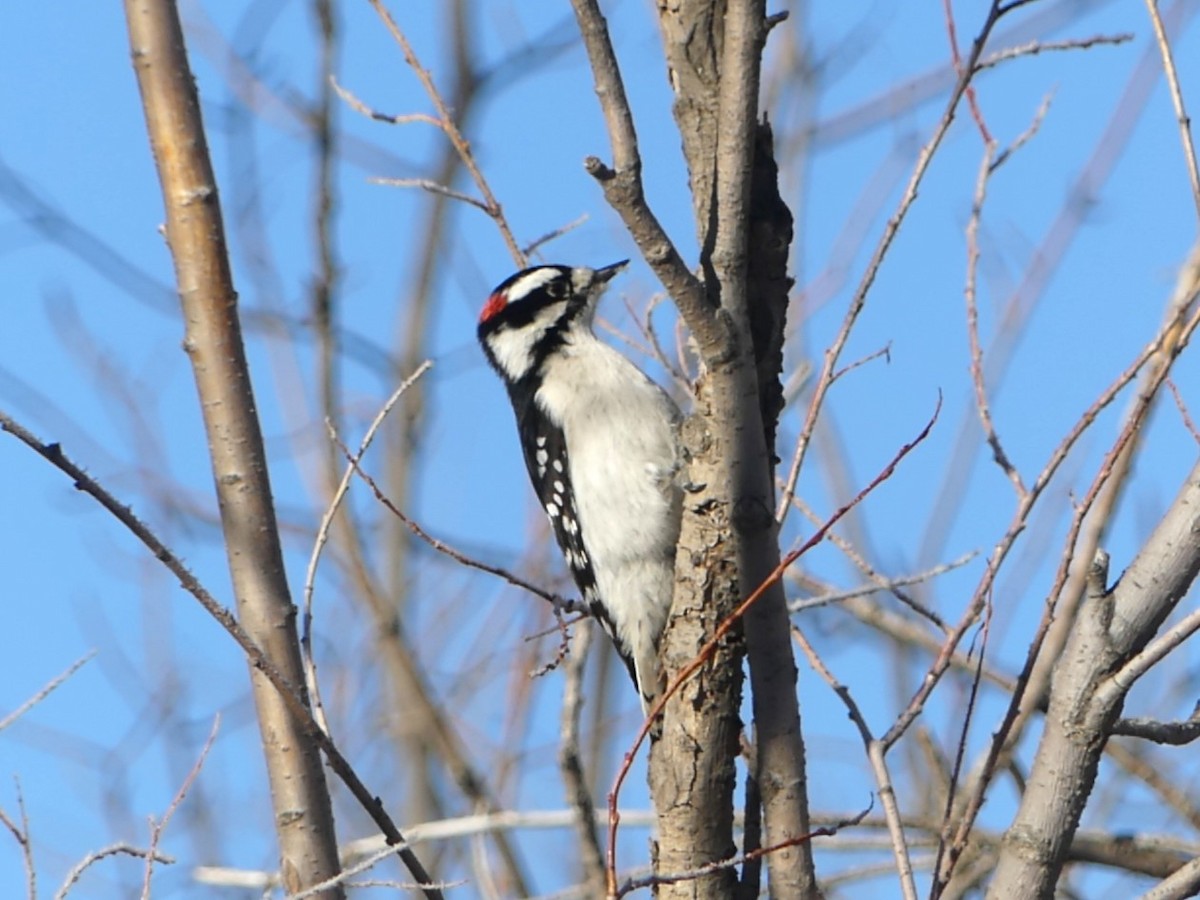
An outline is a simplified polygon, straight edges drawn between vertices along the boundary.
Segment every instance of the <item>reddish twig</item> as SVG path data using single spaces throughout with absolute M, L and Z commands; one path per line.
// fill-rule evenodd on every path
M 952 0 L 943 0 L 943 6 L 948 37 L 950 45 L 953 65 L 956 71 L 961 78 L 963 71 L 962 61 L 958 45 L 955 21 L 952 6 Z M 964 90 L 972 116 L 981 134 L 984 144 L 990 146 L 994 141 L 985 122 L 979 105 L 974 87 L 968 84 Z
M 1187 406 L 1178 388 L 1173 379 L 1168 378 L 1166 384 L 1172 395 L 1184 425 L 1190 433 L 1195 441 L 1200 445 L 1200 432 L 1190 414 Z

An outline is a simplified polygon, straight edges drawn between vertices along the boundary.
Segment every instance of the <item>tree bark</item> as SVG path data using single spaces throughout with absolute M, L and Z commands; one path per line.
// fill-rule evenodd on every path
M 778 193 L 769 127 L 756 121 L 762 52 L 769 27 L 762 2 L 752 0 L 681 0 L 659 6 L 660 22 L 675 98 L 674 111 L 688 164 L 705 283 L 710 304 L 727 325 L 727 346 L 702 353 L 705 370 L 696 416 L 706 423 L 701 439 L 687 445 L 692 461 L 689 479 L 708 488 L 695 498 L 696 506 L 722 510 L 727 518 L 710 524 L 710 531 L 726 530 L 718 540 L 700 541 L 700 549 L 719 542 L 736 562 L 736 572 L 716 590 L 716 609 L 723 616 L 768 577 L 779 563 L 778 535 L 773 516 L 774 434 L 783 394 L 779 385 L 784 317 L 790 285 L 786 270 L 793 221 Z M 763 845 L 775 846 L 809 833 L 805 765 L 796 688 L 797 672 L 791 648 L 783 587 L 777 581 L 746 614 L 744 625 L 750 668 L 757 777 L 763 805 Z M 805 842 L 767 855 L 771 897 L 810 897 L 818 894 L 810 848 Z M 680 568 L 681 586 L 700 584 L 696 537 L 686 526 L 681 539 Z
M 1052 898 L 1097 773 L 1100 757 L 1130 688 L 1156 659 L 1139 656 L 1163 622 L 1187 592 L 1200 569 L 1200 465 L 1196 465 L 1157 528 L 1111 591 L 1105 591 L 1107 558 L 1098 553 L 1075 625 L 1053 677 L 1045 726 L 1016 817 L 1002 842 L 1000 857 L 987 896 L 991 898 Z
M 294 614 L 284 569 L 264 449 L 241 334 L 216 185 L 207 148 L 195 85 L 188 61 L 177 9 L 171 0 L 126 0 L 125 7 L 132 54 L 166 209 L 166 236 L 173 257 L 186 331 L 184 345 L 192 363 L 204 419 L 238 613 L 243 627 L 307 705 Z M 335 877 L 340 871 L 331 805 L 317 747 L 306 738 L 277 691 L 259 671 L 250 671 L 274 810 L 284 886 L 293 893 Z M 322 898 L 343 898 L 341 886 L 322 891 Z

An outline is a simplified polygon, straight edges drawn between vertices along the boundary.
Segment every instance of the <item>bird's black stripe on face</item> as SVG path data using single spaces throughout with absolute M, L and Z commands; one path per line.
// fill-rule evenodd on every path
M 546 359 L 564 346 L 566 332 L 574 321 L 587 307 L 587 293 L 575 295 L 570 269 L 564 266 L 544 266 L 524 270 L 510 277 L 493 291 L 492 298 L 507 297 L 507 302 L 480 321 L 478 328 L 478 337 L 492 365 L 498 368 L 488 338 L 503 330 L 520 331 L 535 324 L 548 307 L 561 303 L 561 312 L 547 326 L 533 346 L 523 378 L 536 379 Z M 536 391 L 538 383 L 523 386 L 530 392 Z M 515 388 L 510 382 L 510 392 Z

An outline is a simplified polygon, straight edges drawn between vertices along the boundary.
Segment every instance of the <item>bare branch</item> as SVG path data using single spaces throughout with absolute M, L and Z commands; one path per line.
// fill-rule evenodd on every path
M 1180 392 L 1173 379 L 1168 378 L 1166 384 L 1171 393 L 1184 425 L 1197 443 L 1200 444 L 1200 429 L 1198 429 Z
M 596 0 L 571 0 L 588 56 L 613 155 L 613 169 L 606 166 L 596 156 L 585 160 L 585 169 L 600 183 L 609 204 L 621 217 L 646 261 L 674 300 L 689 328 L 707 355 L 725 347 L 725 338 L 718 326 L 703 285 L 688 268 L 679 252 L 646 202 L 641 177 L 641 161 L 632 115 L 606 23 Z
M 253 668 L 261 673 L 274 687 L 308 739 L 312 740 L 325 754 L 331 767 L 379 827 L 415 878 L 422 884 L 432 883 L 420 862 L 407 846 L 402 835 L 386 812 L 379 798 L 366 787 L 332 740 L 321 728 L 300 696 L 242 627 L 236 617 L 216 600 L 174 553 L 124 505 L 68 458 L 58 444 L 45 444 L 5 413 L 0 410 L 0 429 L 13 435 L 71 478 L 77 489 L 89 494 L 146 546 L 156 558 L 174 574 L 181 584 L 239 645 Z M 429 900 L 442 900 L 439 892 L 431 890 L 425 893 Z
M 399 519 L 419 538 L 439 552 L 464 565 L 499 577 L 549 602 L 565 613 L 587 612 L 577 601 L 566 600 L 516 576 L 504 568 L 490 565 L 474 559 L 431 535 L 392 503 L 369 473 L 362 469 L 357 460 L 336 434 L 331 431 L 331 437 L 337 444 L 355 472 L 370 488 L 377 500 Z
M 19 826 L 0 808 L 0 823 L 5 826 L 19 846 L 26 878 L 27 900 L 36 900 L 37 894 L 36 869 L 34 863 L 28 818 L 19 781 L 15 781 L 20 822 Z
M 150 823 L 151 837 L 150 844 L 145 854 L 145 868 L 141 896 L 141 900 L 150 900 L 151 881 L 154 862 L 159 861 L 158 847 L 162 836 L 173 815 L 180 805 L 200 772 L 217 736 L 220 724 L 220 717 L 218 713 L 214 718 L 212 727 L 195 763 L 189 771 L 171 801 L 161 820 L 156 822 L 151 818 Z
M 1117 672 L 1113 674 L 1105 685 L 1100 688 L 1100 693 L 1110 690 L 1124 693 L 1153 666 L 1197 632 L 1200 628 L 1200 608 L 1190 613 L 1172 627 L 1149 643 Z
M 330 76 L 329 81 L 339 97 L 353 110 L 371 119 L 389 124 L 402 124 L 419 123 L 428 124 L 443 130 L 443 122 L 436 117 L 421 113 L 405 114 L 389 114 L 380 112 L 370 107 L 350 91 L 339 84 L 334 77 Z
M 373 183 L 389 186 L 404 187 L 414 187 L 431 193 L 438 194 L 471 205 L 489 215 L 493 215 L 493 211 L 485 202 L 428 179 L 416 178 L 390 178 L 378 177 L 369 179 Z
M 789 511 L 816 421 L 831 386 L 840 355 L 848 340 L 884 259 L 887 255 L 917 196 L 918 190 L 952 122 L 959 103 L 970 84 L 978 58 L 1001 13 L 994 2 L 962 67 L 945 109 L 933 134 L 921 150 L 897 209 L 888 221 L 855 291 L 836 336 L 824 353 L 822 367 L 795 448 L 776 511 L 776 521 L 782 525 Z
M 560 721 L 560 744 L 558 757 L 569 806 L 574 814 L 573 821 L 578 839 L 583 873 L 592 894 L 598 897 L 603 892 L 605 881 L 604 854 L 600 844 L 597 828 L 597 813 L 591 791 L 584 773 L 579 744 L 580 717 L 583 704 L 583 682 L 589 647 L 593 631 L 587 624 L 576 632 L 573 652 L 568 659 Z
M 850 719 L 856 725 L 870 761 L 891 839 L 896 871 L 905 900 L 916 900 L 917 892 L 906 838 L 897 801 L 894 783 L 886 762 L 886 748 L 876 739 L 848 688 L 839 682 L 798 628 L 793 625 L 791 634 L 803 651 L 811 666 L 835 693 L 846 707 Z
M 586 212 L 575 219 L 540 236 L 532 241 L 523 248 L 523 253 L 528 257 L 539 251 L 541 247 L 578 228 L 587 222 L 590 217 Z
M 1112 35 L 1097 35 L 1087 38 L 1081 38 L 1058 41 L 1044 41 L 1034 40 L 1023 44 L 998 51 L 981 60 L 976 67 L 977 72 L 997 66 L 1010 60 L 1026 56 L 1035 56 L 1042 53 L 1078 50 L 1085 50 L 1095 46 L 1107 45 L 1114 46 L 1129 42 L 1135 37 L 1131 32 Z
M 0 731 L 2 731 L 35 706 L 66 681 L 79 669 L 96 655 L 97 651 L 93 650 L 77 660 L 63 672 L 54 678 L 9 714 L 0 719 Z M 0 429 L 4 424 L 0 419 Z
M 1185 900 L 1185 898 L 1194 897 L 1200 889 L 1200 857 L 1196 857 L 1164 879 L 1152 889 L 1140 895 L 1136 900 Z
M 314 715 L 324 731 L 328 732 L 328 727 L 324 714 L 312 651 L 313 600 L 317 567 L 323 550 L 327 542 L 333 521 L 349 488 L 354 470 L 353 465 L 348 465 L 320 522 L 307 568 L 304 583 L 300 639 L 303 658 L 306 684 L 314 710 Z M 367 428 L 354 458 L 356 462 L 362 458 L 389 412 L 404 393 L 432 367 L 432 361 L 427 360 L 394 391 Z
M 493 194 L 487 181 L 475 161 L 469 144 L 456 125 L 428 70 L 422 66 L 407 38 L 381 0 L 368 0 L 371 4 L 400 48 L 406 61 L 416 74 L 436 110 L 439 126 L 451 141 L 475 183 L 483 199 L 482 207 L 494 220 L 515 263 L 523 269 L 527 261 L 507 222 L 501 206 Z
M 124 0 L 133 63 L 166 214 L 165 232 L 175 269 L 185 333 L 184 344 L 196 383 L 235 599 L 246 633 L 289 685 L 302 686 L 304 677 L 262 434 L 243 339 L 217 187 L 179 15 L 173 0 Z M 311 717 L 303 692 L 292 697 L 306 716 L 294 717 L 285 695 L 260 672 L 252 669 L 250 678 L 273 807 L 276 837 L 292 889 L 323 880 L 338 872 L 335 822 L 317 743 L 305 739 L 303 720 Z
M 961 79 L 964 70 L 959 50 L 953 8 L 950 0 L 943 0 L 943 11 L 951 50 L 952 62 L 956 72 Z M 973 86 L 967 83 L 965 93 L 971 114 L 979 130 L 985 145 L 991 145 L 993 140 L 978 103 L 977 96 Z
M 540 678 L 557 669 L 570 655 L 570 651 L 572 635 L 567 621 L 558 607 L 551 607 L 555 622 L 555 628 L 547 630 L 545 634 L 557 632 L 561 637 L 553 659 L 530 672 L 529 678 Z M 527 641 L 534 640 L 533 636 L 525 638 Z M 582 621 L 581 618 L 574 621 Z
M 1196 704 L 1190 718 L 1183 721 L 1167 722 L 1146 718 L 1122 718 L 1115 722 L 1110 732 L 1114 735 L 1121 735 L 1139 738 L 1160 744 L 1182 746 L 1190 743 L 1200 738 L 1200 703 Z
M 914 574 L 889 579 L 881 577 L 877 580 L 848 590 L 832 591 L 812 597 L 808 597 L 791 601 L 788 606 L 789 612 L 793 613 L 817 607 L 840 603 L 849 599 L 868 596 L 880 592 L 896 592 L 899 588 L 927 582 L 945 573 L 969 563 L 979 554 L 975 550 L 954 560 Z
M 1108 561 L 1099 555 L 1090 568 L 1089 588 L 1056 666 L 1043 729 L 1029 780 L 1044 789 L 1025 792 L 1011 828 L 1006 833 L 988 897 L 1048 896 L 1059 877 L 1069 844 L 1093 787 L 1104 742 L 1136 677 L 1188 632 L 1200 626 L 1200 611 L 1194 611 L 1172 630 L 1147 646 L 1147 641 L 1186 594 L 1200 570 L 1200 530 L 1196 526 L 1196 510 L 1200 504 L 1200 464 L 1192 469 L 1169 509 L 1112 591 L 1104 591 L 1102 566 Z
M 54 896 L 54 900 L 64 900 L 71 889 L 79 880 L 90 866 L 111 856 L 124 855 L 146 859 L 149 865 L 150 861 L 166 864 L 172 864 L 176 861 L 171 857 L 125 843 L 117 843 L 89 853 L 69 871 L 63 883 Z
M 1177 120 L 1194 202 L 1200 225 L 1200 169 L 1191 132 L 1191 121 L 1186 111 L 1177 71 L 1166 30 L 1158 8 L 1158 0 L 1144 0 L 1154 29 L 1156 41 L 1162 58 L 1163 69 L 1169 89 Z
M 976 294 L 979 259 L 979 221 L 983 214 L 983 205 L 989 177 L 995 169 L 996 144 L 989 142 L 980 161 L 970 219 L 967 223 L 967 276 L 964 291 L 967 307 L 967 336 L 971 346 L 971 377 L 980 425 L 991 449 L 992 458 L 1011 482 L 1018 498 L 1023 498 L 1029 494 L 1020 473 L 1009 459 L 998 436 L 988 400 L 988 389 L 984 383 L 983 348 L 979 342 L 979 307 Z

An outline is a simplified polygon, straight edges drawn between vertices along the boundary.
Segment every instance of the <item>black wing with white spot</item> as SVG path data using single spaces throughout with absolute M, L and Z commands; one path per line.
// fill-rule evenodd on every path
M 633 676 L 634 672 L 632 658 L 617 635 L 599 595 L 592 561 L 585 546 L 570 477 L 566 443 L 563 431 L 542 413 L 535 402 L 529 402 L 520 418 L 519 427 L 526 464 L 531 480 L 550 522 L 558 544 L 577 585 L 592 615 L 601 622 Z
M 528 471 L 538 497 L 552 525 L 556 539 L 578 586 L 589 606 L 597 601 L 595 575 L 582 538 L 574 495 L 570 484 L 566 443 L 562 431 L 537 409 L 536 403 L 530 403 L 520 423 L 523 450 Z

